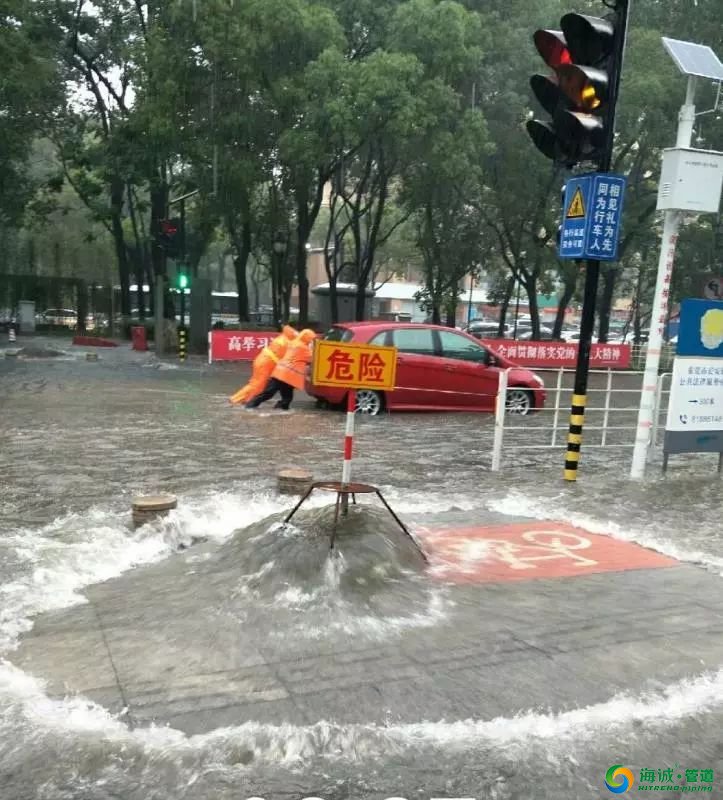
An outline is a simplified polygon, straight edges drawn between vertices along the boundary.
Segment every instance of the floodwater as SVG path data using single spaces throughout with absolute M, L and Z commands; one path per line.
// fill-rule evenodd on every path
M 556 713 L 534 708 L 511 718 L 489 718 L 482 707 L 478 718 L 398 720 L 365 724 L 316 719 L 303 724 L 246 722 L 192 737 L 170 727 L 137 726 L 80 696 L 52 699 L 40 680 L 12 666 L 12 652 L 39 613 L 83 603 L 84 587 L 157 564 L 182 550 L 189 559 L 240 558 L 246 566 L 232 607 L 259 636 L 310 636 L 361 637 L 390 649 L 411 628 L 443 629 L 446 617 L 446 592 L 423 581 L 414 549 L 401 537 L 382 547 L 372 535 L 363 545 L 343 541 L 335 558 L 326 557 L 326 541 L 321 534 L 310 551 L 297 534 L 305 526 L 328 527 L 328 498 L 316 495 L 298 527 L 276 535 L 290 500 L 274 494 L 274 473 L 283 466 L 305 466 L 325 480 L 338 477 L 344 416 L 316 411 L 308 402 L 298 402 L 293 415 L 245 414 L 224 403 L 236 379 L 232 371 L 158 369 L 151 361 L 117 356 L 96 364 L 67 360 L 8 363 L 0 360 L 2 483 L 0 498 L 0 798 L 6 800 L 241 800 L 253 798 L 494 798 L 580 798 L 609 796 L 602 779 L 611 764 L 712 769 L 723 778 L 723 670 L 707 669 L 687 680 Z M 561 452 L 510 453 L 503 473 L 488 472 L 491 419 L 474 415 L 398 415 L 359 421 L 354 475 L 377 485 L 414 531 L 433 520 L 485 513 L 537 516 L 570 521 L 590 530 L 641 543 L 719 576 L 723 572 L 720 479 L 710 458 L 680 460 L 665 480 L 656 472 L 644 486 L 626 482 L 627 457 L 617 450 L 584 457 L 578 486 L 561 485 Z M 127 513 L 133 494 L 169 491 L 179 495 L 179 508 L 166 519 L 131 532 Z M 360 526 L 370 533 L 378 520 L 365 506 Z

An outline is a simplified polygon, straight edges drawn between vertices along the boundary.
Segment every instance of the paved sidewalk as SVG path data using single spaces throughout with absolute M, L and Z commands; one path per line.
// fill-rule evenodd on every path
M 718 591 L 719 579 L 697 568 L 663 560 L 657 569 L 626 569 L 623 563 L 612 571 L 578 577 L 508 580 L 443 583 L 416 564 L 405 574 L 397 562 L 406 545 L 382 513 L 363 506 L 346 521 L 338 547 L 355 576 L 365 578 L 362 590 L 351 578 L 328 596 L 345 610 L 337 614 L 323 599 L 304 601 L 301 594 L 323 589 L 328 540 L 319 534 L 331 520 L 317 511 L 299 513 L 310 538 L 304 544 L 284 537 L 261 522 L 222 545 L 201 544 L 162 562 L 86 590 L 89 604 L 41 617 L 11 659 L 25 670 L 50 681 L 50 694 L 60 697 L 77 691 L 118 713 L 124 708 L 132 726 L 160 722 L 193 734 L 252 720 L 272 723 L 355 722 L 490 719 L 537 708 L 559 711 L 604 701 L 620 691 L 636 692 L 717 667 L 723 659 L 723 599 Z M 454 525 L 427 515 L 423 528 L 454 530 Z M 376 566 L 388 570 L 392 581 L 369 586 Z M 378 539 L 394 540 L 396 552 L 380 554 Z M 253 577 L 264 564 L 270 569 L 264 581 Z M 539 528 L 539 521 L 518 519 L 531 529 Z M 498 536 L 500 518 L 495 518 L 490 536 Z M 284 597 L 297 593 L 299 601 L 284 605 Z M 484 528 L 467 542 L 483 541 Z M 429 620 L 415 626 L 414 614 Z M 428 610 L 438 597 L 437 611 Z

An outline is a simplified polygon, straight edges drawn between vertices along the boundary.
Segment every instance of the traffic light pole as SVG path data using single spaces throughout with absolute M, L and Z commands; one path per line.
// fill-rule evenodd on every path
M 564 467 L 564 479 L 568 482 L 576 482 L 581 450 L 587 396 L 590 356 L 594 327 L 600 265 L 599 260 L 588 260 L 586 272 L 577 361 L 566 452 Z M 615 10 L 619 17 L 619 24 L 615 26 L 614 58 L 611 79 L 610 109 L 605 128 L 605 143 L 598 165 L 598 170 L 603 173 L 609 172 L 612 166 L 615 125 L 615 111 L 618 97 L 628 25 L 630 0 L 618 0 Z

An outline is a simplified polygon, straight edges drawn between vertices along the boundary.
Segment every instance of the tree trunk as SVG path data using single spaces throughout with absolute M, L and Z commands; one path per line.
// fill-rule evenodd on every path
M 229 216 L 227 220 L 227 228 L 235 253 L 233 261 L 238 297 L 237 309 L 239 322 L 249 321 L 249 308 L 247 266 L 252 247 L 251 225 L 248 220 L 242 221 L 240 231 L 236 227 L 235 221 Z
M 151 200 L 150 219 L 151 253 L 151 261 L 154 280 L 159 280 L 164 284 L 166 276 L 166 255 L 159 242 L 159 237 L 161 229 L 161 220 L 165 219 L 167 204 L 167 184 L 164 181 L 151 185 L 150 196 Z M 164 317 L 167 310 L 167 303 L 164 299 Z M 164 295 L 169 294 L 164 290 Z M 154 304 L 154 315 L 155 313 L 155 302 Z
M 222 292 L 224 291 L 225 283 L 226 254 L 227 253 L 223 253 L 218 256 L 217 285 L 217 291 Z M 257 309 L 258 307 L 258 300 L 257 302 Z
M 516 281 L 515 276 L 510 276 L 507 282 L 502 302 L 500 308 L 499 324 L 497 334 L 498 338 L 503 338 L 506 319 L 509 307 L 514 290 Z
M 613 297 L 618 273 L 618 269 L 613 267 L 603 268 L 603 285 L 599 308 L 599 318 L 598 343 L 607 343 Z
M 435 298 L 432 305 L 432 324 L 439 325 L 441 324 L 441 317 L 440 302 Z
M 295 271 L 299 295 L 299 328 L 306 327 L 308 323 L 309 303 L 309 285 L 307 271 L 307 257 L 306 244 L 311 228 L 309 222 L 309 211 L 307 203 L 301 196 L 301 192 L 297 192 L 297 233 L 295 241 Z
M 76 282 L 76 290 L 77 316 L 78 321 L 77 326 L 79 334 L 85 334 L 86 330 L 86 321 L 88 313 L 88 297 L 87 286 L 84 280 L 80 280 Z
M 450 328 L 456 328 L 456 306 L 448 305 L 446 309 L 446 318 L 445 325 Z
M 553 328 L 553 339 L 560 339 L 564 322 L 566 308 L 574 295 L 577 281 L 566 276 L 564 283 L 563 292 L 559 300 L 557 310 L 556 316 Z
M 364 321 L 366 314 L 366 288 L 361 288 L 358 283 L 355 300 L 355 321 Z
M 531 336 L 532 341 L 540 341 L 540 321 L 539 308 L 537 298 L 537 275 L 531 274 L 524 282 L 525 289 L 528 296 L 528 306 L 532 329 Z
M 329 274 L 329 296 L 331 319 L 332 323 L 337 323 L 339 319 L 338 297 L 337 290 L 337 276 Z
M 145 282 L 149 288 L 148 296 L 149 300 L 148 307 L 150 317 L 154 318 L 155 311 L 154 277 L 150 261 L 151 260 L 144 256 L 145 274 Z
M 290 302 L 293 285 L 289 281 L 283 286 L 282 299 L 282 321 L 288 323 L 290 319 Z
M 111 217 L 111 227 L 119 273 L 121 310 L 121 316 L 127 319 L 130 315 L 130 276 L 122 220 L 124 189 L 124 184 L 121 178 L 113 176 L 110 183 Z
M 142 240 L 139 231 L 131 183 L 127 183 L 126 187 L 128 208 L 135 242 L 133 250 L 134 256 L 134 272 L 136 276 L 137 290 L 137 302 L 139 317 L 141 320 L 145 320 L 145 301 L 143 288 L 146 269 L 145 262 L 145 254 Z

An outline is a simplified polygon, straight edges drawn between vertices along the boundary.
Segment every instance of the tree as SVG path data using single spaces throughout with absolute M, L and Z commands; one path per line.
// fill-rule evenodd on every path
M 35 139 L 47 130 L 54 114 L 62 100 L 63 92 L 57 60 L 60 37 L 59 31 L 45 15 L 21 0 L 0 0 L 0 56 L 3 66 L 0 82 L 0 216 L 0 224 L 18 223 L 26 205 L 37 187 L 32 182 L 28 159 Z

